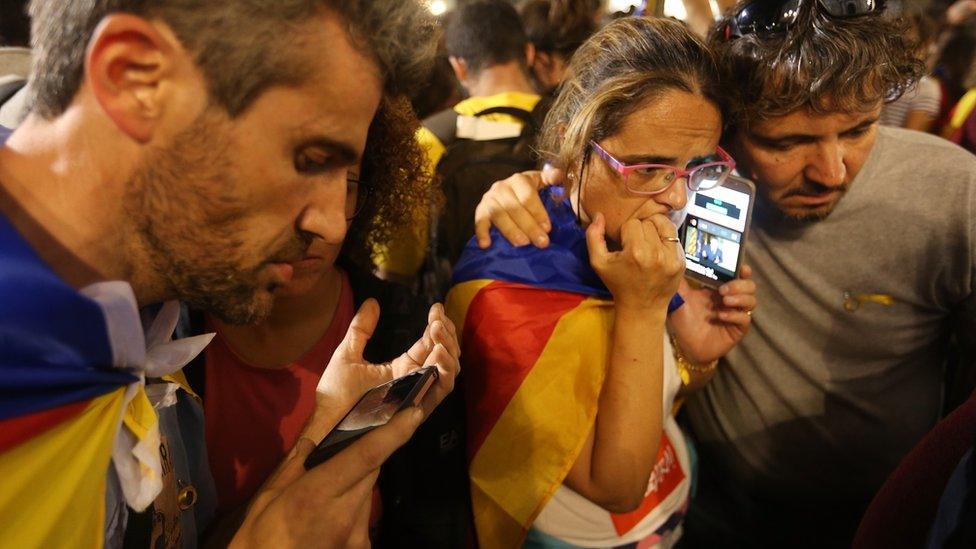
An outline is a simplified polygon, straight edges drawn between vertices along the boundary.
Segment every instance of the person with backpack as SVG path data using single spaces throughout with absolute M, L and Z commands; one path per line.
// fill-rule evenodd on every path
M 528 72 L 536 51 L 527 38 L 518 14 L 513 6 L 504 0 L 479 0 L 460 7 L 448 17 L 445 29 L 445 42 L 450 63 L 468 98 L 449 109 L 427 118 L 417 137 L 426 152 L 429 172 L 437 174 L 445 195 L 444 204 L 437 212 L 418 211 L 413 224 L 403 227 L 377 255 L 377 266 L 384 277 L 408 281 L 416 276 L 428 255 L 444 257 L 453 264 L 464 244 L 474 233 L 472 219 L 474 208 L 491 183 L 536 165 L 531 142 L 544 113 L 534 111 L 540 100 Z M 437 249 L 428 252 L 432 221 L 436 223 Z

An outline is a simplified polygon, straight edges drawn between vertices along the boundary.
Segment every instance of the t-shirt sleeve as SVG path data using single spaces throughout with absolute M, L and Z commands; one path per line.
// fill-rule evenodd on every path
M 912 99 L 908 111 L 921 111 L 934 117 L 939 115 L 941 104 L 941 91 L 937 82 L 933 79 L 929 77 L 924 77 L 919 81 L 916 94 Z

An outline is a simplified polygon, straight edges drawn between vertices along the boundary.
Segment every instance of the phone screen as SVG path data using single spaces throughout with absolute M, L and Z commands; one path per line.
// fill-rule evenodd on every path
M 305 463 L 307 469 L 328 459 L 372 429 L 385 424 L 399 411 L 409 406 L 417 404 L 436 379 L 436 366 L 426 366 L 402 377 L 372 388 L 364 395 L 343 419 L 318 445 L 309 456 Z
M 336 431 L 354 431 L 382 425 L 388 422 L 403 406 L 415 387 L 425 375 L 419 370 L 405 376 L 376 387 L 367 392 L 350 412 L 336 427 Z
M 728 185 L 697 192 L 688 208 L 688 214 L 682 229 L 682 244 L 685 253 L 687 270 L 698 279 L 716 286 L 736 278 L 750 212 L 751 202 L 754 194 L 748 185 Z

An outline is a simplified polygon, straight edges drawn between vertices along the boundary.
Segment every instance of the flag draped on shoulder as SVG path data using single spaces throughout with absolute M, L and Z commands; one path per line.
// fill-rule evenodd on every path
M 593 425 L 608 360 L 614 308 L 611 295 L 589 263 L 584 233 L 560 187 L 540 192 L 553 225 L 548 248 L 514 247 L 495 231 L 489 250 L 480 250 L 472 239 L 454 270 L 454 285 L 447 299 L 447 312 L 457 326 L 462 340 L 468 424 L 468 452 L 472 499 L 477 537 L 482 548 L 519 546 L 532 523 L 568 474 Z M 669 311 L 681 306 L 680 296 L 674 296 Z
M 105 503 L 109 466 L 113 463 L 127 504 L 138 510 L 144 509 L 160 491 L 159 429 L 156 415 L 144 389 L 144 378 L 172 374 L 205 346 L 209 336 L 169 342 L 178 313 L 178 303 L 166 304 L 146 338 L 131 287 L 123 282 L 100 282 L 78 291 L 66 284 L 48 267 L 6 219 L 0 215 L 0 476 L 3 480 L 0 501 L 0 545 L 15 547 L 102 547 L 105 537 Z

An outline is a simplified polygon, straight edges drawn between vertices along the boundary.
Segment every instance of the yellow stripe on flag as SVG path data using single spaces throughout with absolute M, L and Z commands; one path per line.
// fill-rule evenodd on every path
M 0 455 L 0 476 L 4 485 L 0 492 L 0 545 L 5 547 L 28 548 L 99 548 L 103 547 L 106 480 L 113 444 L 118 428 L 125 388 L 124 387 L 92 400 L 84 411 L 67 422 L 23 443 Z
M 450 290 L 445 300 L 445 312 L 450 320 L 455 324 L 457 333 L 459 337 L 463 337 L 466 314 L 468 308 L 475 296 L 479 291 L 494 281 L 487 279 L 476 279 L 456 285 Z
M 511 547 L 511 523 L 520 528 L 522 537 L 570 471 L 593 425 L 609 356 L 609 343 L 613 320 L 613 302 L 589 298 L 560 318 L 542 353 L 506 408 L 471 463 L 470 469 L 475 520 L 481 548 Z

